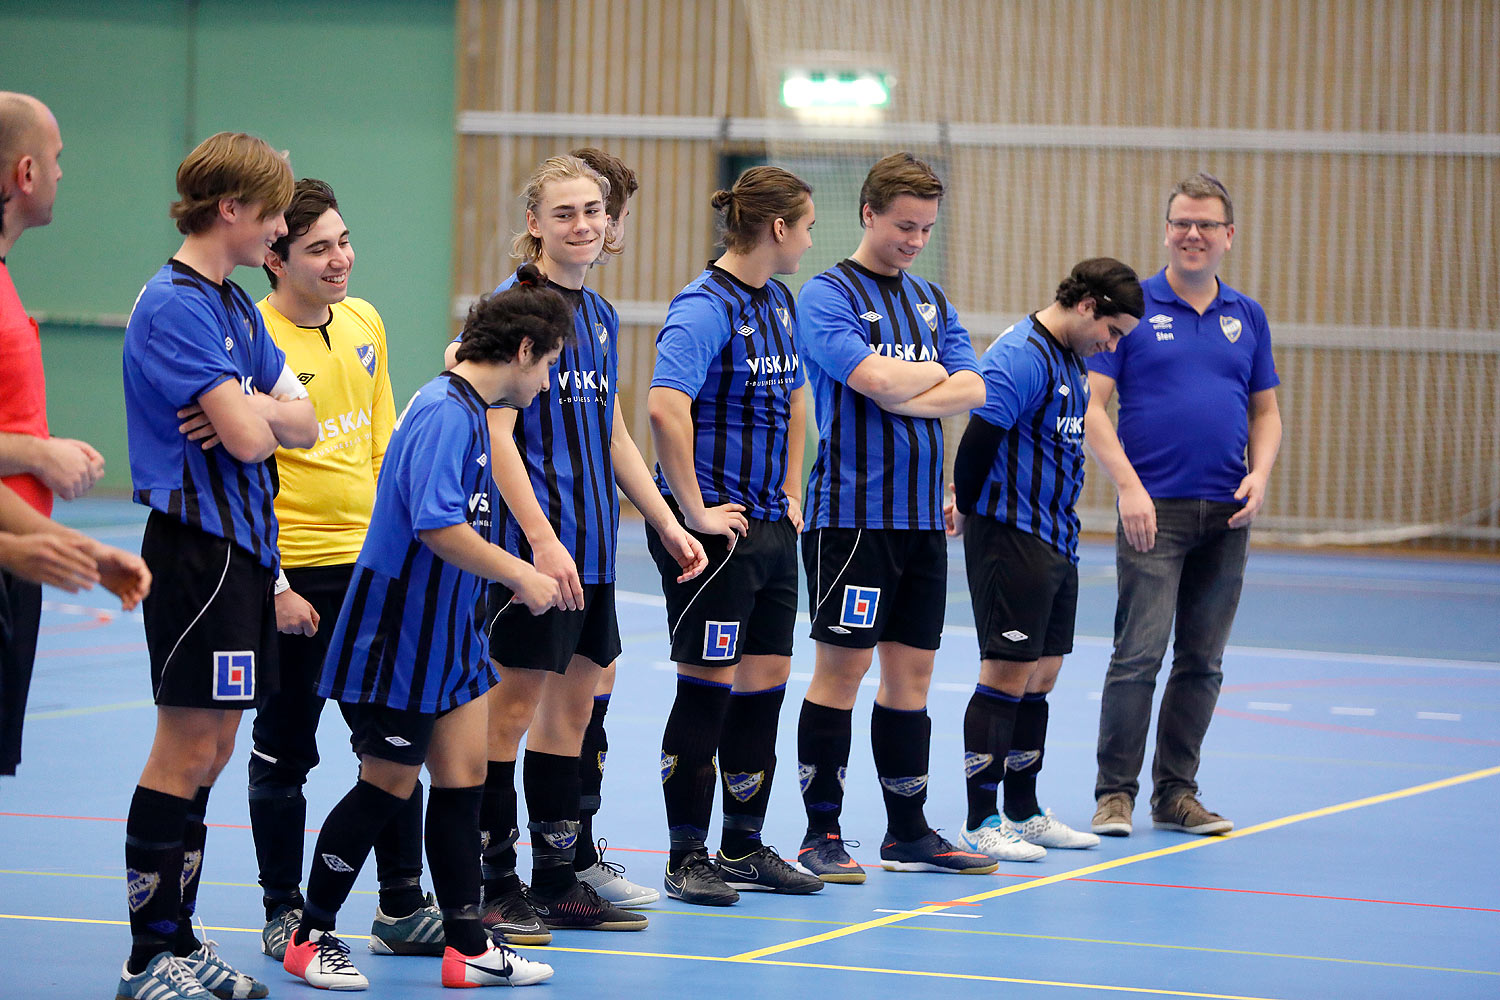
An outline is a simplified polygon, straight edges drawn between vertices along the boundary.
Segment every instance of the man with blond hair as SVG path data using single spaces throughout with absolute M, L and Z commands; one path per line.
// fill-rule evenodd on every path
M 289 163 L 264 141 L 242 133 L 219 133 L 200 144 L 179 166 L 172 215 L 185 238 L 179 250 L 143 288 L 131 313 L 124 341 L 125 403 L 135 501 L 150 508 L 141 551 L 157 587 L 143 607 L 157 720 L 153 745 L 129 809 L 126 830 L 127 893 L 133 945 L 117 990 L 118 1000 L 202 1000 L 210 993 L 223 999 L 266 996 L 266 987 L 228 965 L 192 931 L 206 833 L 204 818 L 210 788 L 230 756 L 242 711 L 276 689 L 274 585 L 279 567 L 274 468 L 268 461 L 279 446 L 307 448 L 318 439 L 314 408 L 249 296 L 228 278 L 237 266 L 261 266 L 268 247 L 287 233 L 283 215 L 295 187 Z

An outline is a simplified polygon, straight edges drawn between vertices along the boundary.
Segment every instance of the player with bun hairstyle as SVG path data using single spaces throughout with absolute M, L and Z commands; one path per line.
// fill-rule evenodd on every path
M 657 358 L 648 402 L 658 460 L 658 484 L 682 522 L 704 544 L 711 568 L 690 584 L 677 577 L 659 534 L 648 530 L 648 545 L 661 573 L 679 683 L 662 739 L 661 774 L 670 839 L 665 885 L 669 895 L 690 903 L 729 906 L 743 889 L 799 894 L 821 890 L 821 883 L 786 864 L 760 837 L 775 769 L 775 743 L 792 650 L 797 601 L 796 537 L 802 525 L 800 476 L 807 404 L 800 358 L 796 307 L 790 292 L 774 275 L 794 273 L 808 248 L 815 219 L 810 185 L 784 169 L 760 165 L 744 172 L 731 189 L 713 194 L 725 251 L 673 299 L 657 343 Z M 717 858 L 710 859 L 705 845 L 714 799 L 716 752 L 723 779 L 723 834 Z
M 525 407 L 546 387 L 553 366 L 572 332 L 566 305 L 530 268 L 515 287 L 477 302 L 468 315 L 453 367 L 419 389 L 398 418 L 386 453 L 368 532 L 329 642 L 317 693 L 343 702 L 361 764 L 359 779 L 323 822 L 308 878 L 304 912 L 285 952 L 285 969 L 320 989 L 361 990 L 369 985 L 349 959 L 349 947 L 334 934 L 336 917 L 378 835 L 405 807 L 424 763 L 432 780 L 426 815 L 426 845 L 446 941 L 441 968 L 442 985 L 450 987 L 528 985 L 550 977 L 551 966 L 522 958 L 490 938 L 480 920 L 479 809 L 485 771 L 485 692 L 496 682 L 487 660 L 487 640 L 475 613 L 484 580 L 499 581 L 534 616 L 561 604 L 556 581 L 494 544 L 495 522 L 503 512 L 493 509 L 486 414 L 493 405 Z
M 1079 262 L 1059 285 L 1054 302 L 1004 331 L 981 358 L 979 369 L 986 383 L 986 403 L 972 414 L 954 460 L 953 500 L 944 508 L 949 536 L 962 536 L 981 659 L 979 679 L 964 718 L 964 768 L 969 806 L 961 844 L 1000 861 L 1036 861 L 1050 848 L 1080 849 L 1098 846 L 1098 836 L 1073 830 L 1037 804 L 1036 781 L 1042 767 L 1048 715 L 1047 695 L 1054 687 L 1064 655 L 1072 651 L 1078 584 L 1078 519 L 1075 508 L 1083 478 L 1084 417 L 1090 394 L 1084 358 L 1111 351 L 1133 330 L 1145 310 L 1136 272 L 1111 257 Z M 997 809 L 997 788 L 1004 781 L 1004 813 Z
M 513 253 L 534 266 L 570 307 L 577 338 L 563 353 L 554 384 L 529 407 L 491 411 L 492 471 L 505 505 L 502 542 L 510 551 L 531 559 L 561 587 L 561 607 L 536 619 L 524 614 L 501 588 L 491 588 L 486 619 L 500 682 L 489 700 L 489 761 L 482 815 L 486 926 L 515 944 L 546 943 L 555 929 L 635 931 L 647 926 L 647 917 L 604 899 L 575 869 L 581 810 L 580 755 L 602 669 L 621 651 L 614 592 L 620 489 L 666 537 L 678 573 L 690 579 L 705 565 L 701 548 L 673 519 L 624 423 L 616 397 L 619 322 L 613 306 L 585 284 L 605 245 L 610 182 L 576 156 L 556 156 L 542 163 L 525 185 L 526 227 L 514 240 Z M 515 872 L 518 831 L 515 786 L 516 761 L 522 736 L 527 742 L 522 774 L 532 845 L 532 880 L 528 891 Z M 649 892 L 626 882 L 626 893 L 639 903 Z

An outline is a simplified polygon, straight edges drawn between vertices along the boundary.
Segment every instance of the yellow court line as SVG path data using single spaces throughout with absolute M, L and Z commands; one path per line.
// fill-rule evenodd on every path
M 930 905 L 901 914 L 891 914 L 828 932 L 741 953 L 731 957 L 745 961 L 754 961 L 795 949 L 834 940 L 923 915 L 940 912 L 955 904 L 979 902 L 1091 875 L 1101 872 L 1234 840 L 1301 822 L 1368 806 L 1384 803 L 1498 775 L 1500 770 L 1497 766 L 1335 805 L 1312 810 L 1265 822 L 1219 837 L 1202 837 L 1168 847 L 1116 859 L 956 899 L 946 905 Z

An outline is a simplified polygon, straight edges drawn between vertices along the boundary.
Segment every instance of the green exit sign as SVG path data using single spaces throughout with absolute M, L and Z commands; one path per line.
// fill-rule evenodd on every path
M 890 101 L 890 79 L 886 74 L 873 72 L 838 72 L 793 70 L 784 74 L 781 96 L 784 106 L 795 109 L 841 108 L 883 108 Z

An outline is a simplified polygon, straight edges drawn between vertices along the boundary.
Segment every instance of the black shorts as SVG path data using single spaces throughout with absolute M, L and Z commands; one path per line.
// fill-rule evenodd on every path
M 1078 590 L 1077 566 L 1065 555 L 1032 534 L 987 516 L 978 515 L 967 518 L 964 534 L 966 568 L 982 659 L 1029 662 L 1044 656 L 1061 656 L 1072 652 Z
M 42 598 L 42 586 L 5 572 L 0 574 L 0 775 L 14 775 L 21 758 L 22 733 L 38 638 Z
M 888 640 L 924 650 L 936 650 L 941 642 L 947 598 L 947 548 L 942 530 L 828 528 L 804 532 L 802 548 L 810 601 L 811 638 L 840 647 L 866 649 Z
M 661 574 L 674 662 L 705 667 L 734 666 L 745 655 L 791 656 L 797 609 L 796 529 L 786 516 L 774 521 L 749 518 L 749 532 L 730 549 L 725 536 L 692 533 L 703 545 L 709 564 L 702 574 L 682 584 L 676 581 L 682 570 L 648 523 L 647 546 Z M 680 523 L 681 514 L 669 498 L 669 504 Z
M 436 720 L 447 712 L 437 714 L 395 709 L 376 703 L 341 703 L 339 707 L 351 731 L 350 744 L 356 755 L 367 755 L 402 765 L 419 766 L 424 763 L 429 749 Z
M 491 585 L 487 590 L 485 629 L 488 636 L 491 659 L 507 668 L 543 670 L 561 674 L 565 673 L 573 655 L 583 656 L 602 667 L 607 666 L 619 656 L 622 648 L 616 611 L 615 583 L 583 584 L 584 608 L 574 612 L 555 608 L 534 617 L 523 603 L 513 601 L 511 591 L 502 585 Z
M 274 594 L 275 575 L 241 547 L 154 510 L 149 516 L 142 541 L 142 556 L 153 576 L 151 592 L 143 603 L 144 626 L 151 663 L 153 697 L 157 705 L 232 710 L 248 709 L 279 687 Z

